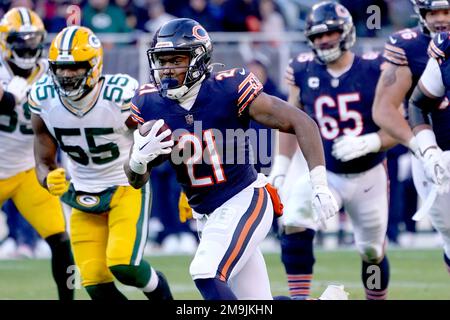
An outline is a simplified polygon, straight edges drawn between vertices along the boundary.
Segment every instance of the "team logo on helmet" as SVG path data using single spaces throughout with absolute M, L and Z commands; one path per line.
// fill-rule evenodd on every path
M 206 31 L 203 27 L 199 25 L 195 25 L 192 30 L 192 33 L 195 38 L 201 41 L 205 41 L 210 40 L 210 39 Z
M 339 4 L 337 5 L 336 6 L 336 14 L 340 17 L 345 18 L 349 17 L 349 13 L 347 9 L 343 6 Z
M 101 47 L 101 43 L 97 36 L 93 34 L 91 34 L 88 39 L 88 43 L 94 48 L 99 48 Z

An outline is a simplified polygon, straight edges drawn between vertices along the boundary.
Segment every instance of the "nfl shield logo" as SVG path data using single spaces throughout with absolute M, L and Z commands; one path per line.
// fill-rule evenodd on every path
M 193 125 L 194 121 L 194 118 L 192 114 L 187 114 L 185 117 L 186 123 L 189 125 Z

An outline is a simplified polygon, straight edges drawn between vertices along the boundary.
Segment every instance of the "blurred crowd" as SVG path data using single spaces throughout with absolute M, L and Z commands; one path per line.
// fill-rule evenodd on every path
M 176 17 L 182 17 L 191 18 L 198 21 L 210 32 L 277 32 L 301 30 L 308 11 L 316 1 L 312 0 L 33 0 L 0 0 L 0 16 L 11 7 L 22 6 L 33 8 L 42 18 L 48 33 L 56 33 L 66 26 L 67 21 L 84 25 L 90 28 L 96 33 L 116 33 L 153 32 L 163 23 Z M 411 23 L 412 7 L 409 0 L 340 0 L 342 4 L 348 8 L 354 19 L 358 36 L 373 37 L 377 36 L 385 27 L 399 29 Z M 368 16 L 375 12 L 380 14 L 376 21 L 380 23 L 381 29 L 367 28 L 366 23 Z M 379 10 L 369 9 L 372 5 L 376 5 Z

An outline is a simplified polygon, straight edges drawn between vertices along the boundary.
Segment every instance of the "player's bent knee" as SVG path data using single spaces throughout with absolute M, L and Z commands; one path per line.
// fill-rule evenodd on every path
M 111 272 L 117 280 L 126 285 L 134 286 L 139 288 L 143 288 L 147 285 L 150 275 L 151 274 L 145 275 L 140 275 L 143 273 L 140 266 L 127 265 L 116 265 L 114 266 L 110 266 L 109 268 Z M 148 273 L 150 272 L 150 268 L 148 268 Z
M 86 262 L 80 267 L 80 271 L 82 279 L 82 285 L 85 287 L 90 285 L 94 285 L 102 283 L 109 282 L 113 281 L 113 277 L 111 273 L 103 260 L 91 260 Z
M 196 255 L 192 262 L 191 262 L 189 270 L 191 276 L 193 280 L 200 279 L 213 278 L 216 276 L 217 272 L 217 268 L 210 260 L 205 257 Z

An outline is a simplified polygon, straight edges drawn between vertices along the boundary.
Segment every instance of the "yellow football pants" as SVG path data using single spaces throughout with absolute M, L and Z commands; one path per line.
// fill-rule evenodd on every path
M 58 197 L 53 196 L 39 184 L 34 168 L 0 181 L 0 205 L 8 199 L 12 199 L 18 210 L 22 215 L 32 226 L 39 234 L 43 239 L 55 234 L 65 232 L 65 222 L 61 204 Z
M 113 276 L 108 267 L 119 265 L 140 265 L 147 239 L 150 198 L 149 183 L 141 189 L 137 190 L 130 186 L 122 186 L 118 187 L 112 198 L 109 212 L 101 214 L 86 213 L 77 209 L 72 209 L 72 213 L 70 226 L 71 230 L 71 240 L 75 261 L 80 271 L 82 279 L 82 285 L 86 286 L 109 282 L 113 281 Z

